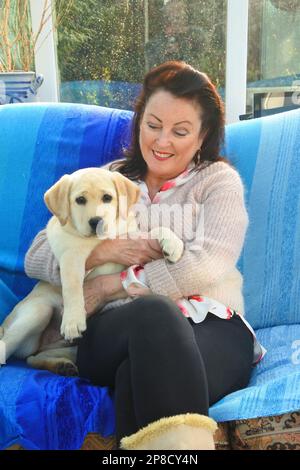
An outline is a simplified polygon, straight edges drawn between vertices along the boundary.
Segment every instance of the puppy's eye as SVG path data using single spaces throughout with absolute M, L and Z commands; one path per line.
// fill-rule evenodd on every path
M 81 197 L 77 197 L 75 201 L 76 201 L 77 204 L 81 205 L 85 205 L 87 201 L 87 199 L 83 196 L 79 196 Z
M 102 197 L 102 201 L 106 203 L 111 201 L 112 200 L 112 196 L 108 194 L 104 194 L 103 199 Z

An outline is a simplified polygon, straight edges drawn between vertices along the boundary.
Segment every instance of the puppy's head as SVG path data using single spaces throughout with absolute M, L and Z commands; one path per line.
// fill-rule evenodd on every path
M 81 236 L 88 237 L 92 236 L 111 237 L 116 233 L 115 229 L 119 218 L 127 218 L 132 205 L 136 203 L 140 195 L 140 191 L 137 185 L 119 173 L 97 168 L 81 169 L 71 175 L 65 175 L 53 186 L 45 193 L 45 202 L 50 211 L 57 216 L 61 224 L 64 225 L 68 222 Z

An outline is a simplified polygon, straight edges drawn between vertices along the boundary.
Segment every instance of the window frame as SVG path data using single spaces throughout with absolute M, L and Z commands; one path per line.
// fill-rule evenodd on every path
M 246 112 L 247 80 L 248 39 L 248 22 L 249 0 L 227 0 L 227 4 L 226 55 L 225 103 L 226 115 L 226 123 L 238 122 L 240 116 Z
M 40 102 L 59 102 L 59 80 L 56 47 L 55 34 L 53 30 L 53 19 L 51 14 L 41 33 L 36 46 L 35 59 L 35 66 L 36 72 L 43 75 L 44 79 L 43 86 L 39 88 L 37 95 Z M 30 0 L 30 8 L 33 33 L 37 33 L 39 27 L 45 0 Z M 49 9 L 52 13 L 52 0 L 49 0 Z

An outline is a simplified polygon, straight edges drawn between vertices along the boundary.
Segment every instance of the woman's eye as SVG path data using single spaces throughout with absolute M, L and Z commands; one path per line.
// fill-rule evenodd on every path
M 183 137 L 187 135 L 189 133 L 185 131 L 174 131 L 175 135 Z
M 79 196 L 81 197 L 77 197 L 75 200 L 77 204 L 81 205 L 85 205 L 87 201 L 87 199 L 83 196 Z
M 152 129 L 158 129 L 158 126 L 156 126 L 150 123 L 148 123 L 148 127 Z
M 104 194 L 103 199 L 102 197 L 102 201 L 106 203 L 111 201 L 112 200 L 112 196 L 108 194 Z

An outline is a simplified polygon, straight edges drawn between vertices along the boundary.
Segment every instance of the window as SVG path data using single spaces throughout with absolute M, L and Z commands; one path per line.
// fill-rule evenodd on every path
M 248 60 L 247 107 L 247 112 L 255 116 L 273 113 L 282 110 L 287 110 L 300 105 L 299 98 L 300 72 L 300 0 L 249 0 L 249 37 Z M 253 108 L 256 102 L 256 109 Z
M 61 83 L 60 89 L 61 101 L 79 102 L 131 110 L 135 98 L 140 89 L 140 85 L 146 70 L 167 60 L 178 59 L 184 60 L 209 75 L 224 96 L 225 78 L 226 15 L 226 0 L 74 0 L 73 6 L 68 16 L 60 26 L 58 33 L 58 60 Z

